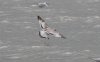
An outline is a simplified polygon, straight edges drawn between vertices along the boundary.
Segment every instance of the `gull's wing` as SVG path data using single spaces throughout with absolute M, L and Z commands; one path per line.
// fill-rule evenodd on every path
M 54 31 L 56 32 L 52 33 L 55 37 L 59 37 L 65 39 L 66 39 L 66 37 L 58 32 Z
M 46 22 L 45 23 L 45 19 L 44 21 L 40 16 L 37 16 L 37 18 L 39 22 L 41 28 L 44 29 L 48 28 L 48 26 Z
M 47 30 L 46 30 L 48 34 L 50 34 L 56 37 L 58 37 L 66 39 L 66 37 L 61 34 L 60 33 L 56 31 L 56 29 L 47 28 Z
M 48 36 L 47 32 L 43 30 L 41 30 L 40 32 L 39 30 L 39 35 L 41 38 L 45 38 L 49 39 Z

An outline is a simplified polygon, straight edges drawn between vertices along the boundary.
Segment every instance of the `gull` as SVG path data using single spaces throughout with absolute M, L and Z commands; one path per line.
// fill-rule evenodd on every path
M 39 16 L 37 16 L 37 18 L 39 22 L 40 26 L 42 30 L 39 31 L 39 35 L 44 38 L 48 38 L 48 35 L 54 35 L 52 36 L 65 39 L 67 38 L 60 33 L 56 31 L 58 30 L 50 28 L 47 23 L 46 23 L 44 19 L 43 19 Z
M 38 3 L 38 5 L 40 8 L 47 7 L 48 7 L 48 3 L 46 2 L 42 2 L 44 3 Z
M 39 3 L 33 3 L 35 4 L 31 6 L 36 7 L 42 8 L 47 7 L 48 7 L 48 3 L 46 2 L 43 2 Z

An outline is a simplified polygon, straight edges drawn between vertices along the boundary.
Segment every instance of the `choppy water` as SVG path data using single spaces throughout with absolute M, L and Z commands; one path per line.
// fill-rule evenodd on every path
M 100 15 L 100 1 L 98 0 L 0 0 L 0 62 L 90 62 L 94 60 L 88 59 L 88 57 L 100 57 Z M 42 39 L 38 36 L 39 26 L 38 22 L 36 18 L 37 14 L 41 16 L 45 19 L 49 26 L 56 28 L 56 29 L 67 37 L 67 39 L 54 38 L 52 37 L 51 36 L 50 40 L 44 39 Z M 39 2 L 44 2 L 44 1 L 48 2 L 49 7 L 41 8 L 35 5 Z

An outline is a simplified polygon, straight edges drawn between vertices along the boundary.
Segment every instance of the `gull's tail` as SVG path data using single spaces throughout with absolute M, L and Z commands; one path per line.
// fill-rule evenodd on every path
M 62 35 L 61 34 L 61 38 L 66 39 L 66 37 Z

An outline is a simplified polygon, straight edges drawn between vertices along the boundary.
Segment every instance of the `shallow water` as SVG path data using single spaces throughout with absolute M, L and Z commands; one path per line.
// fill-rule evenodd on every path
M 85 0 L 87 1 L 82 0 L 43 0 L 44 1 L 39 0 L 8 0 L 10 1 L 4 0 L 0 0 L 0 62 L 89 62 L 94 61 L 88 58 L 91 57 L 100 57 L 100 34 L 100 11 L 99 13 L 100 1 L 98 0 Z M 39 15 L 43 17 L 46 21 L 50 27 L 55 28 L 67 37 L 67 39 L 62 39 L 58 38 L 50 37 L 50 40 L 44 39 L 42 39 L 38 36 L 39 26 L 38 22 L 36 18 L 37 15 Z M 34 6 L 39 2 L 43 2 L 46 1 L 47 1 L 49 6 L 50 7 L 40 8 L 38 6 Z

